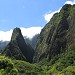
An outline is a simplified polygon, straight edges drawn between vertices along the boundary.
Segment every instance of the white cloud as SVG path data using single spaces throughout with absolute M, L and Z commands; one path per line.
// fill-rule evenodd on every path
M 24 28 L 22 27 L 20 28 L 23 35 L 24 36 L 25 36 L 31 39 L 34 35 L 39 34 L 41 31 L 42 27 L 36 27 Z
M 75 0 L 73 2 L 71 1 L 66 1 L 65 4 L 71 4 L 71 5 L 75 4 Z
M 44 16 L 45 20 L 47 21 L 45 22 L 49 22 L 53 15 L 61 10 L 59 8 L 59 10 L 52 12 L 46 13 Z
M 11 31 L 5 31 L 7 32 L 1 31 L 0 32 L 0 41 L 9 41 L 11 39 L 12 31 L 14 30 L 9 30 Z
M 44 20 L 45 18 L 46 22 L 49 22 L 52 17 L 55 13 L 60 12 L 61 7 L 59 10 L 52 12 L 51 11 L 47 13 L 44 15 Z M 71 4 L 71 5 L 75 4 L 75 0 L 73 2 L 71 1 L 67 1 L 63 4 Z
M 21 28 L 22 35 L 27 37 L 31 39 L 33 36 L 41 32 L 42 27 L 35 27 L 25 28 L 21 27 L 20 30 Z M 11 30 L 4 32 L 5 31 L 0 31 L 0 41 L 10 41 L 11 39 L 12 34 L 13 30 L 11 28 Z

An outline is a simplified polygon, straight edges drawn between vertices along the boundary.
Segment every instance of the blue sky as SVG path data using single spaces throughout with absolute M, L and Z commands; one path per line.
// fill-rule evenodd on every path
M 23 27 L 27 28 L 32 27 L 41 27 L 39 26 L 44 27 L 47 22 L 45 20 L 44 15 L 49 12 L 53 12 L 57 10 L 64 5 L 64 3 L 68 0 L 0 0 L 0 31 L 6 31 L 12 29 L 16 27 Z M 70 0 L 68 1 L 72 1 L 74 0 Z

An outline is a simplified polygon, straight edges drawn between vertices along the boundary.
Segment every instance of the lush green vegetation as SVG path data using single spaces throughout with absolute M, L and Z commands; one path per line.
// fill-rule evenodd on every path
M 0 56 L 0 75 L 18 75 L 18 70 L 15 68 L 13 63 L 12 60 L 4 56 Z
M 9 58 L 4 56 L 0 56 L 0 75 L 37 75 L 39 70 L 38 66 L 34 65 L 36 64 L 31 64 L 27 62 L 19 60 L 13 60 Z
M 14 60 L 4 56 L 0 56 L 0 75 L 75 75 L 75 52 L 74 51 L 70 51 L 70 52 L 63 53 L 59 55 L 57 55 L 54 57 L 49 61 L 48 59 L 44 59 L 38 63 L 32 64 L 31 63 L 20 60 Z
M 54 57 L 49 61 L 46 59 L 43 60 L 39 62 L 39 66 L 40 65 L 42 70 L 44 74 L 45 75 L 75 75 L 75 52 L 74 51 L 70 51 L 72 52 L 63 53 L 59 55 L 57 55 Z

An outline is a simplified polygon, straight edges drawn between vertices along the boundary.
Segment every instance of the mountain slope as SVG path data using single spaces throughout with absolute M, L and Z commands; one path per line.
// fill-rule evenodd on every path
M 19 28 L 15 28 L 13 31 L 12 35 L 11 40 L 7 46 L 2 52 L 2 54 L 3 54 L 12 58 L 20 60 L 25 60 L 29 62 L 32 62 L 33 57 L 34 53 L 34 50 L 26 44 L 24 39 L 21 33 L 21 30 Z
M 47 58 L 50 59 L 56 55 L 60 54 L 67 51 L 68 53 L 68 50 L 71 50 L 71 48 L 74 48 L 75 42 L 74 38 L 75 40 L 75 34 L 74 36 L 75 32 L 75 29 L 74 31 L 75 25 L 75 20 L 74 22 L 75 18 L 75 14 L 74 16 L 75 12 L 75 5 L 65 4 L 62 8 L 59 13 L 54 14 L 54 15 L 48 24 L 46 24 L 46 25 L 42 30 L 39 36 L 37 43 L 36 50 L 34 58 L 34 62 L 36 62 L 43 59 L 43 58 Z
M 34 50 L 35 50 L 37 39 L 37 38 L 39 34 L 36 34 L 35 37 L 34 35 L 32 39 L 26 37 L 24 38 L 26 43 L 26 44 L 30 44 Z

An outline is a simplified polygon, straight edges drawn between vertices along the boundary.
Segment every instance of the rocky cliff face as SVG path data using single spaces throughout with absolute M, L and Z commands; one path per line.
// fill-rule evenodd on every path
M 24 39 L 21 33 L 21 30 L 19 28 L 15 28 L 13 31 L 10 43 L 9 43 L 5 49 L 3 50 L 2 54 L 3 54 L 10 57 L 14 59 L 23 60 L 25 60 L 29 62 L 33 62 L 32 61 L 34 55 L 34 51 L 31 46 L 26 44 Z
M 75 28 L 74 30 L 75 26 L 75 5 L 74 5 L 67 4 L 63 6 L 59 13 L 54 14 L 54 15 L 48 24 L 46 24 L 46 25 L 42 30 L 38 38 L 37 43 L 36 50 L 34 58 L 34 62 L 37 62 L 43 59 L 43 58 L 47 58 L 50 59 L 54 56 L 64 52 L 67 52 L 69 50 L 74 50 L 75 48 Z

